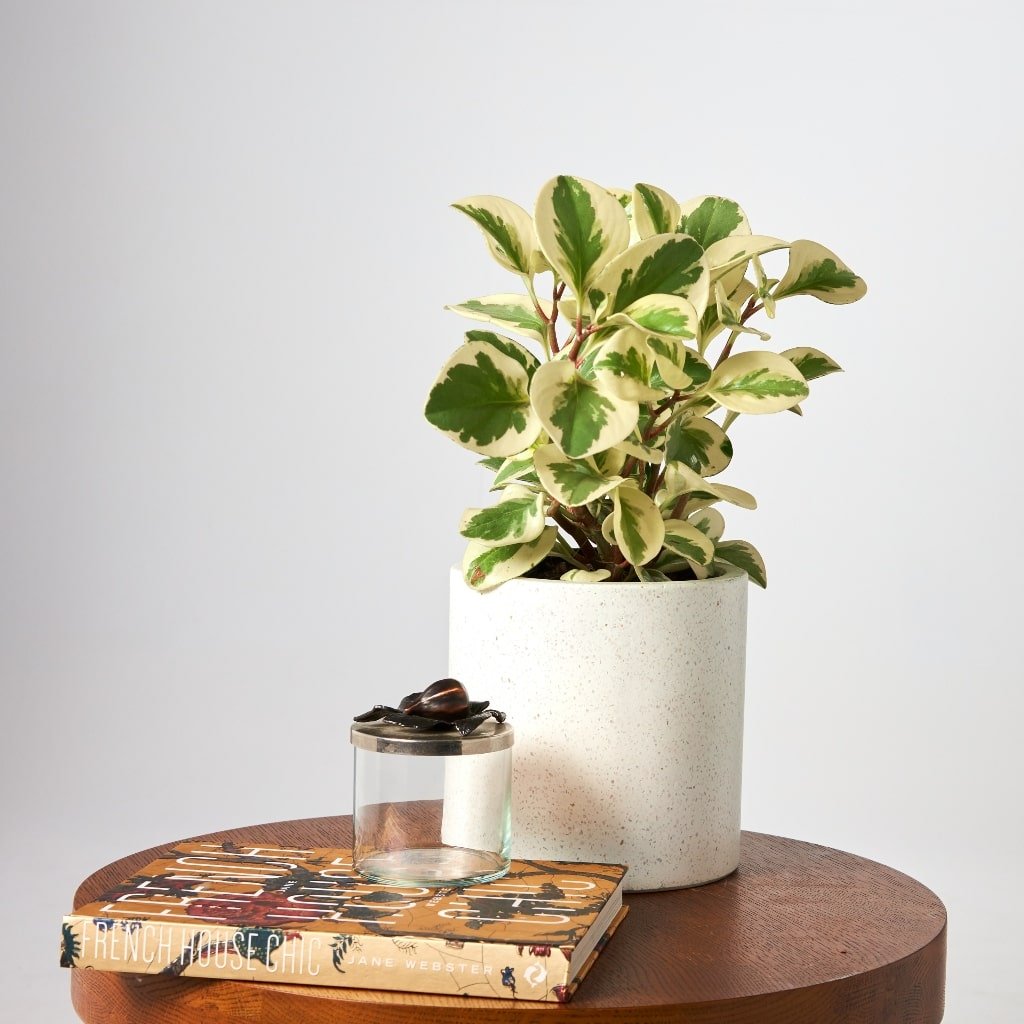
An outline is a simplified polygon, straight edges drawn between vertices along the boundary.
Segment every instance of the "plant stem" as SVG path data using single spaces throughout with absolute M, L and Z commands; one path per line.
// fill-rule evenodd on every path
M 740 317 L 740 323 L 745 324 L 752 316 L 763 308 L 763 304 L 758 304 L 755 297 L 751 296 Z M 741 332 L 734 330 L 731 334 L 718 359 L 715 365 L 716 369 L 730 355 L 735 342 Z
M 733 330 L 731 333 L 715 365 L 716 370 L 724 360 L 728 358 L 731 353 L 734 344 L 741 332 Z
M 669 417 L 660 424 L 655 423 L 659 416 L 664 412 L 679 404 L 684 404 L 695 397 L 695 395 L 683 396 L 679 392 L 675 392 L 672 397 L 664 400 L 655 408 L 652 414 L 651 423 L 643 435 L 643 441 L 648 441 L 660 435 L 671 423 L 674 417 Z
M 682 516 L 689 498 L 689 494 L 682 494 L 673 507 L 669 518 L 677 519 L 682 518 Z
M 552 517 L 577 543 L 580 557 L 592 568 L 598 567 L 599 561 L 597 553 L 583 529 L 566 514 L 566 510 L 562 508 L 553 512 Z
M 551 346 L 553 342 L 557 345 L 554 335 L 554 331 L 552 322 L 557 309 L 553 310 L 553 315 L 550 319 L 544 312 L 537 297 L 532 277 L 523 273 L 522 279 L 538 315 L 547 326 L 547 330 L 543 338 L 545 354 L 549 360 L 553 354 Z M 554 351 L 557 352 L 557 346 Z
M 575 340 L 569 357 L 579 366 L 578 358 L 581 346 L 584 340 L 582 321 L 582 311 L 579 307 L 579 300 L 577 297 L 577 315 L 575 323 Z
M 580 515 L 586 529 L 588 530 L 594 544 L 597 548 L 600 555 L 606 562 L 613 560 L 612 548 L 605 539 L 599 522 L 586 506 L 579 506 Z
M 565 287 L 564 283 L 554 283 L 552 289 L 552 313 L 547 327 L 548 343 L 551 354 L 557 354 L 559 350 L 555 327 L 555 322 L 559 315 L 558 303 L 564 291 Z

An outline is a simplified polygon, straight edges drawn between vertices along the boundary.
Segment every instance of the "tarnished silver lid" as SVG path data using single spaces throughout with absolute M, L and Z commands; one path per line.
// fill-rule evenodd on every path
M 392 753 L 419 756 L 444 756 L 478 754 L 510 748 L 514 743 L 513 727 L 507 722 L 499 723 L 493 720 L 479 726 L 472 734 L 464 737 L 455 731 L 443 730 L 418 731 L 411 728 L 380 722 L 353 723 L 350 734 L 351 742 L 356 748 L 383 753 Z

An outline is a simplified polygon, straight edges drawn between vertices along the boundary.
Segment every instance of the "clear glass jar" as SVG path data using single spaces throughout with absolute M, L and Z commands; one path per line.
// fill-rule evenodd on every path
M 389 884 L 414 884 L 434 887 L 471 885 L 501 877 L 508 871 L 511 845 L 511 779 L 513 731 L 509 724 L 491 721 L 465 737 L 454 731 L 417 732 L 413 729 L 379 722 L 357 723 L 350 730 L 354 748 L 353 861 L 355 869 L 368 880 Z

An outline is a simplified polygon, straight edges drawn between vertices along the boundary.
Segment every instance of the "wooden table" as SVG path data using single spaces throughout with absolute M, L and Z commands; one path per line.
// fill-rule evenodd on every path
M 563 1005 L 308 986 L 147 977 L 87 970 L 70 971 L 73 1005 L 86 1024 L 418 1024 L 423 1021 L 474 1024 L 573 1021 L 664 1024 L 937 1024 L 943 1016 L 946 931 L 944 906 L 921 884 L 889 867 L 825 847 L 757 833 L 744 833 L 740 869 L 724 881 L 693 889 L 628 895 L 631 911 L 570 1003 Z M 241 828 L 193 838 L 269 842 L 301 847 L 351 845 L 351 817 L 300 820 Z M 79 886 L 74 906 L 87 903 L 149 861 L 165 846 L 133 854 L 96 872 Z

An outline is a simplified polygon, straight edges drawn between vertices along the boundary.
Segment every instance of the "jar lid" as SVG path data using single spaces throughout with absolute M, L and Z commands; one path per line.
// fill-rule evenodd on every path
M 393 753 L 417 756 L 447 756 L 485 753 L 509 748 L 513 745 L 514 735 L 512 726 L 506 722 L 500 723 L 493 720 L 480 726 L 471 734 L 465 737 L 455 731 L 422 731 L 383 722 L 356 723 L 351 726 L 350 739 L 355 747 L 380 753 Z

